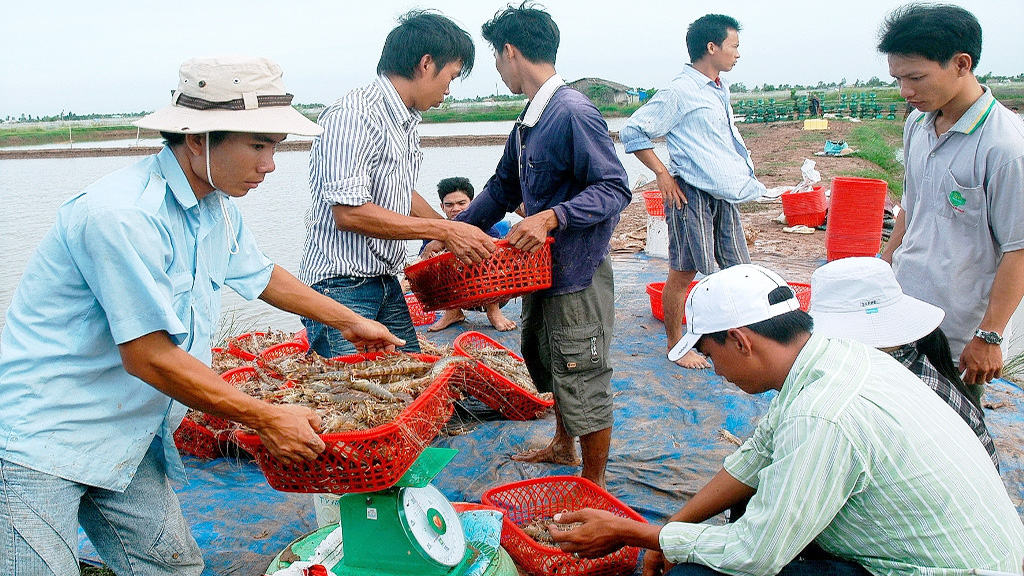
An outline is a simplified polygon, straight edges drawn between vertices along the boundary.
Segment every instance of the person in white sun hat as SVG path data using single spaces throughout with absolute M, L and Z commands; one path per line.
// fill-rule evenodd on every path
M 940 308 L 904 294 L 890 266 L 879 258 L 857 257 L 836 260 L 818 268 L 812 274 L 810 315 L 814 318 L 815 333 L 828 337 L 850 338 L 888 353 L 921 379 L 967 423 L 978 437 L 998 470 L 998 459 L 993 441 L 986 428 L 981 406 L 975 404 L 953 364 L 948 341 L 940 326 L 945 314 Z
M 556 514 L 554 522 L 583 524 L 568 532 L 549 525 L 549 532 L 564 551 L 584 557 L 601 557 L 625 545 L 646 547 L 644 576 L 729 574 L 846 575 L 966 574 L 971 569 L 1018 572 L 1024 558 L 1024 526 L 985 450 L 962 420 L 912 373 L 884 353 L 855 341 L 812 334 L 813 319 L 800 309 L 793 290 L 777 274 L 757 265 L 741 264 L 710 275 L 696 285 L 685 302 L 688 331 L 670 354 L 677 358 L 693 346 L 711 359 L 716 372 L 748 393 L 777 392 L 751 437 L 726 459 L 722 470 L 663 526 L 632 521 L 598 509 Z M 749 499 L 745 513 L 730 524 L 712 525 L 701 523 Z
M 170 105 L 136 122 L 138 126 L 160 131 L 168 145 L 161 151 L 97 181 L 59 207 L 54 224 L 31 258 L 8 309 L 0 349 L 0 575 L 78 574 L 78 526 L 82 526 L 105 563 L 119 575 L 199 575 L 204 564 L 169 481 L 182 482 L 185 473 L 172 436 L 189 407 L 238 422 L 256 431 L 272 454 L 289 464 L 312 459 L 323 450 L 317 414 L 307 408 L 269 404 L 238 391 L 210 369 L 211 341 L 220 321 L 221 293 L 227 286 L 247 299 L 259 298 L 280 309 L 326 321 L 364 350 L 389 350 L 404 343 L 386 329 L 305 286 L 262 254 L 230 198 L 246 196 L 274 169 L 274 148 L 290 133 L 314 136 L 321 130 L 291 107 L 279 67 L 267 59 L 197 58 L 184 62 Z

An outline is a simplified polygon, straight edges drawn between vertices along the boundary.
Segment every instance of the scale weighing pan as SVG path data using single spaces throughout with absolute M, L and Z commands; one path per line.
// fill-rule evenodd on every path
M 299 560 L 324 564 L 335 576 L 457 576 L 465 573 L 478 555 L 467 543 L 461 522 L 453 506 L 430 482 L 458 452 L 454 449 L 427 447 L 410 468 L 392 487 L 377 492 L 344 494 L 339 498 L 340 525 L 330 525 L 294 542 L 272 562 L 266 573 L 271 574 Z

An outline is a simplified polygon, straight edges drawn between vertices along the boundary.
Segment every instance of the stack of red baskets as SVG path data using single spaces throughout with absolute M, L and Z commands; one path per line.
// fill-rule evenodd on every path
M 334 494 L 375 491 L 393 486 L 410 467 L 422 451 L 434 439 L 453 412 L 453 393 L 449 380 L 463 368 L 457 362 L 445 368 L 438 376 L 394 421 L 368 430 L 319 435 L 327 447 L 315 460 L 294 464 L 286 464 L 273 457 L 257 435 L 237 432 L 232 435 L 232 440 L 253 457 L 273 489 L 286 492 L 327 493 Z M 339 362 L 354 363 L 381 357 L 382 353 L 345 356 L 334 359 Z M 413 355 L 423 359 L 438 360 L 437 356 Z
M 608 511 L 618 516 L 642 522 L 647 521 L 632 509 L 592 482 L 583 478 L 568 476 L 554 476 L 543 478 L 524 480 L 486 490 L 481 499 L 483 504 L 504 510 L 501 544 L 519 565 L 529 573 L 539 576 L 569 575 L 614 576 L 634 574 L 640 550 L 634 547 L 625 547 L 607 556 L 591 559 L 573 557 L 556 546 L 539 544 L 521 529 L 535 520 L 550 519 L 557 513 L 591 508 Z
M 823 186 L 815 186 L 810 190 L 797 192 L 789 191 L 783 193 L 781 197 L 783 209 L 787 222 L 790 226 L 803 225 L 813 228 L 820 226 L 825 222 L 827 206 Z
M 649 216 L 660 217 L 665 217 L 663 197 L 660 190 L 649 190 L 642 192 L 646 210 Z
M 665 284 L 664 282 L 654 282 L 648 284 L 646 290 L 649 296 L 651 305 L 652 315 L 664 323 L 663 293 Z M 792 282 L 787 282 L 795 293 L 801 309 L 805 311 L 809 309 L 811 294 L 811 288 L 809 284 Z M 687 292 L 687 296 L 698 282 L 697 280 L 690 283 Z M 683 320 L 683 324 L 687 323 L 684 310 Z
M 476 264 L 465 264 L 447 252 L 405 268 L 405 274 L 413 291 L 426 310 L 438 310 L 458 308 L 468 308 L 506 301 L 511 298 L 550 287 L 552 282 L 550 246 L 553 240 L 549 237 L 542 249 L 534 253 L 524 252 L 512 246 L 505 240 L 496 241 L 497 249 L 488 259 Z
M 554 404 L 554 400 L 546 400 L 533 394 L 478 360 L 472 374 L 467 374 L 460 386 L 465 392 L 478 399 L 510 420 L 528 420 L 537 418 Z M 509 356 L 519 362 L 524 362 L 521 357 L 482 333 L 471 331 L 460 335 L 453 341 L 455 353 L 468 358 L 474 358 L 466 349 L 476 346 L 487 346 L 505 350 Z
M 833 181 L 826 239 L 826 253 L 828 261 L 849 257 L 864 256 L 876 256 L 881 245 L 882 225 L 887 184 L 884 180 L 851 177 L 836 177 Z

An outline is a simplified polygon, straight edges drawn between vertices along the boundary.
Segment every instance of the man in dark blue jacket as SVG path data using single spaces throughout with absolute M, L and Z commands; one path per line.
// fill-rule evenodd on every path
M 603 486 L 611 435 L 613 405 L 609 353 L 614 313 L 614 282 L 608 255 L 609 240 L 623 210 L 631 200 L 626 173 L 617 156 L 606 125 L 598 110 L 584 95 L 566 87 L 554 67 L 560 31 L 547 12 L 525 5 L 506 9 L 482 26 L 482 35 L 494 48 L 496 68 L 512 93 L 526 95 L 530 101 L 513 129 L 495 173 L 479 196 L 458 218 L 485 230 L 524 203 L 526 217 L 512 228 L 506 238 L 515 247 L 532 252 L 540 249 L 548 236 L 552 236 L 553 283 L 550 289 L 523 297 L 522 355 L 539 390 L 554 392 L 557 425 L 554 438 L 547 447 L 518 454 L 515 460 L 578 464 L 574 438 L 579 437 L 583 456 L 583 477 Z

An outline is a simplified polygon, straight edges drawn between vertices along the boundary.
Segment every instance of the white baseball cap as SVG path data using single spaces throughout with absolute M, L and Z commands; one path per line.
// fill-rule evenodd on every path
M 746 326 L 799 309 L 799 303 L 793 290 L 778 274 L 758 265 L 742 264 L 727 268 L 703 278 L 690 292 L 685 302 L 685 315 L 687 319 L 687 331 L 668 354 L 669 361 L 676 361 L 692 348 L 703 335 Z M 781 286 L 790 287 L 790 297 L 774 304 L 769 303 L 769 293 Z
M 915 342 L 935 330 L 944 318 L 943 309 L 904 294 L 889 264 L 878 258 L 852 257 L 833 261 L 815 270 L 811 277 L 812 292 L 809 312 L 814 320 L 815 332 L 823 336 L 848 338 L 876 348 L 892 347 Z
M 252 133 L 319 135 L 324 130 L 291 106 L 293 96 L 286 91 L 282 79 L 283 73 L 280 67 L 269 59 L 232 56 L 192 58 L 180 66 L 178 89 L 172 92 L 172 103 L 133 123 L 142 128 L 174 133 L 207 133 L 217 131 Z

